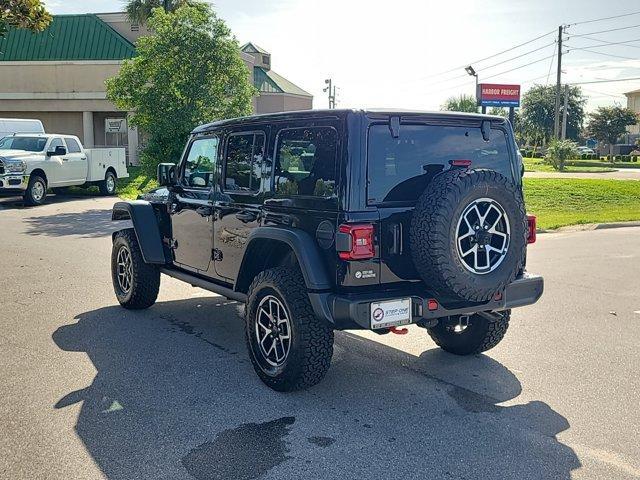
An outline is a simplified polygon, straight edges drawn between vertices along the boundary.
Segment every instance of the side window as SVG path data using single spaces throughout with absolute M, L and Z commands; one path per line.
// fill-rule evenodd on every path
M 263 174 L 264 150 L 265 136 L 261 133 L 230 135 L 228 139 L 227 146 L 224 187 L 228 191 L 234 191 L 252 193 L 260 191 L 262 183 L 266 181 Z
M 82 151 L 81 150 L 80 146 L 76 140 L 70 137 L 65 137 L 65 141 L 67 145 L 68 152 L 71 153 L 79 153 Z
M 282 195 L 299 195 L 323 197 L 331 196 L 335 193 L 337 146 L 337 131 L 330 127 L 312 127 L 306 128 L 282 130 L 279 135 L 276 152 L 275 185 L 276 193 Z
M 191 187 L 199 187 L 203 188 L 210 187 L 213 183 L 214 172 L 217 158 L 218 147 L 219 141 L 218 137 L 198 138 L 191 143 L 187 157 L 184 162 L 182 177 L 181 181 L 183 185 Z
M 53 138 L 47 150 L 52 152 L 55 151 L 56 147 L 61 146 L 65 146 L 61 138 Z

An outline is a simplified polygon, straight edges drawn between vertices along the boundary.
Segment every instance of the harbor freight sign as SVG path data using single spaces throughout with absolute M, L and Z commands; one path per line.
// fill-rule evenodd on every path
M 479 94 L 479 106 L 515 107 L 520 107 L 520 85 L 488 84 L 479 84 L 478 86 Z

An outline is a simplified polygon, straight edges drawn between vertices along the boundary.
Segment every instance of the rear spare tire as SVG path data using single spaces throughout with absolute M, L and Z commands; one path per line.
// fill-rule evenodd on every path
M 520 189 L 500 173 L 489 170 L 450 170 L 437 176 L 419 198 L 411 220 L 410 241 L 413 261 L 421 278 L 439 294 L 471 301 L 487 301 L 513 281 L 524 265 L 527 227 L 524 203 Z

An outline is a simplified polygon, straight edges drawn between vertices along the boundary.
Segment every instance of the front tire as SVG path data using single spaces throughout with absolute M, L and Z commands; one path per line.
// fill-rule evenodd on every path
M 116 296 L 120 304 L 126 309 L 144 309 L 153 305 L 157 299 L 160 283 L 160 271 L 156 265 L 145 263 L 135 234 L 134 229 L 127 229 L 116 233 L 113 243 L 111 263 L 113 285 Z
M 111 196 L 115 195 L 116 191 L 116 177 L 114 173 L 110 171 L 108 171 L 105 176 L 105 179 L 99 183 L 98 187 L 101 195 L 106 196 Z
M 261 272 L 254 280 L 249 288 L 245 317 L 245 335 L 250 357 L 255 370 L 261 380 L 272 389 L 285 392 L 308 388 L 321 381 L 329 368 L 333 350 L 334 332 L 329 325 L 316 317 L 310 303 L 304 280 L 300 272 L 290 268 L 278 267 Z
M 479 315 L 470 315 L 468 321 L 468 325 L 464 329 L 458 322 L 459 317 L 451 317 L 453 321 L 445 322 L 443 318 L 438 325 L 428 329 L 428 333 L 437 345 L 445 351 L 458 355 L 467 355 L 478 354 L 488 350 L 496 346 L 504 337 L 509 325 L 510 316 L 511 310 L 502 312 L 502 318 L 495 321 L 490 321 Z
M 26 205 L 33 206 L 42 205 L 46 199 L 47 189 L 47 184 L 45 179 L 41 176 L 32 174 L 30 177 L 27 188 L 23 196 L 24 201 Z

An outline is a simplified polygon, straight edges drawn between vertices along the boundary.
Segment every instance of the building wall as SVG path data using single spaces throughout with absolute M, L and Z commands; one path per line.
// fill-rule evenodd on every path
M 640 92 L 634 93 L 627 94 L 627 107 L 635 112 L 640 116 Z M 630 134 L 640 134 L 640 123 L 635 125 L 631 126 L 627 129 Z
M 127 19 L 126 14 L 120 12 L 118 13 L 112 13 L 96 14 L 100 19 L 111 26 L 115 30 L 129 41 L 134 44 L 138 37 L 149 34 L 149 30 L 143 25 L 132 25 Z
M 7 94 L 15 93 L 27 98 L 35 98 L 32 94 L 53 93 L 105 92 L 104 80 L 114 76 L 119 72 L 122 61 L 69 61 L 67 62 L 0 62 L 0 77 L 2 81 L 0 88 L 2 95 L 0 99 L 7 98 Z
M 271 113 L 296 110 L 305 110 L 312 109 L 312 97 L 301 96 L 288 94 L 279 94 L 261 93 L 256 100 L 256 113 Z

